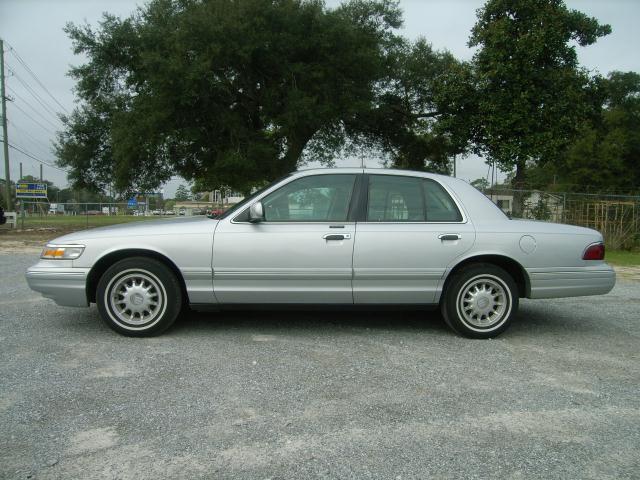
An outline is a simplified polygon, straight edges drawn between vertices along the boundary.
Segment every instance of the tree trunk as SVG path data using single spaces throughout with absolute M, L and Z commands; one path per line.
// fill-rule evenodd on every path
M 515 189 L 513 197 L 512 216 L 515 218 L 522 218 L 524 213 L 524 201 L 526 197 L 524 190 L 526 186 L 526 162 L 523 160 L 519 160 L 516 164 L 516 173 L 513 182 L 513 188 Z
M 286 170 L 282 173 L 289 173 L 294 171 L 297 169 L 298 163 L 306 145 L 315 133 L 315 130 L 308 130 L 295 136 L 292 136 L 287 139 L 288 147 L 283 159 L 283 168 Z

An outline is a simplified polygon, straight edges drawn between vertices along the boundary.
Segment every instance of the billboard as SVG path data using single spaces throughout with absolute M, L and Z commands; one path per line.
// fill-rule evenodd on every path
M 43 183 L 38 183 L 16 182 L 16 199 L 40 198 L 47 199 L 47 184 Z

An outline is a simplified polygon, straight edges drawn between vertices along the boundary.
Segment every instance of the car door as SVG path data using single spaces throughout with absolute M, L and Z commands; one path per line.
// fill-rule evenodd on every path
M 297 304 L 316 303 L 352 304 L 352 258 L 355 235 L 355 221 L 350 221 L 350 209 L 357 174 L 331 174 L 327 173 L 298 177 L 262 197 L 264 221 L 249 223 L 248 204 L 246 209 L 234 217 L 225 219 L 219 224 L 214 237 L 213 256 L 214 290 L 217 301 L 224 304 L 255 303 Z
M 471 222 L 467 222 L 453 198 L 439 182 L 427 178 L 396 175 L 367 175 L 367 202 L 364 221 L 358 222 L 353 261 L 354 274 L 353 285 L 354 302 L 358 304 L 379 303 L 406 304 L 430 304 L 435 302 L 438 285 L 445 272 L 447 265 L 470 248 L 475 240 L 475 230 Z

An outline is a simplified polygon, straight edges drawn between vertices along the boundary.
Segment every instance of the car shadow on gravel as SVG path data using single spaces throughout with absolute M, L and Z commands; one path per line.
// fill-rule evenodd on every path
M 447 326 L 438 310 L 352 310 L 288 310 L 238 310 L 214 312 L 201 312 L 189 311 L 182 314 L 175 323 L 163 336 L 205 335 L 239 331 L 277 333 L 351 333 L 365 331 L 446 335 L 455 335 Z M 548 335 L 574 335 L 577 330 L 582 335 L 601 332 L 601 328 L 597 319 L 578 314 L 568 316 L 561 305 L 546 306 L 543 310 L 538 304 L 526 303 L 521 307 L 510 328 L 499 338 Z M 90 310 L 71 310 L 56 321 L 57 328 L 67 333 L 93 336 L 113 333 L 101 321 L 96 307 L 92 306 Z
M 449 331 L 438 311 L 331 311 L 298 311 L 294 310 L 272 311 L 239 310 L 237 311 L 209 312 L 189 312 L 181 316 L 167 334 L 172 334 L 217 332 L 223 330 L 256 330 L 273 332 L 313 332 L 370 330 L 402 332 L 428 332 L 441 333 Z

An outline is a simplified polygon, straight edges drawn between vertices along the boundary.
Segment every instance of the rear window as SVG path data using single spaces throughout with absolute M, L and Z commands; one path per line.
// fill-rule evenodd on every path
M 379 175 L 369 175 L 367 222 L 462 222 L 462 216 L 455 202 L 444 188 L 436 181 L 407 176 Z

